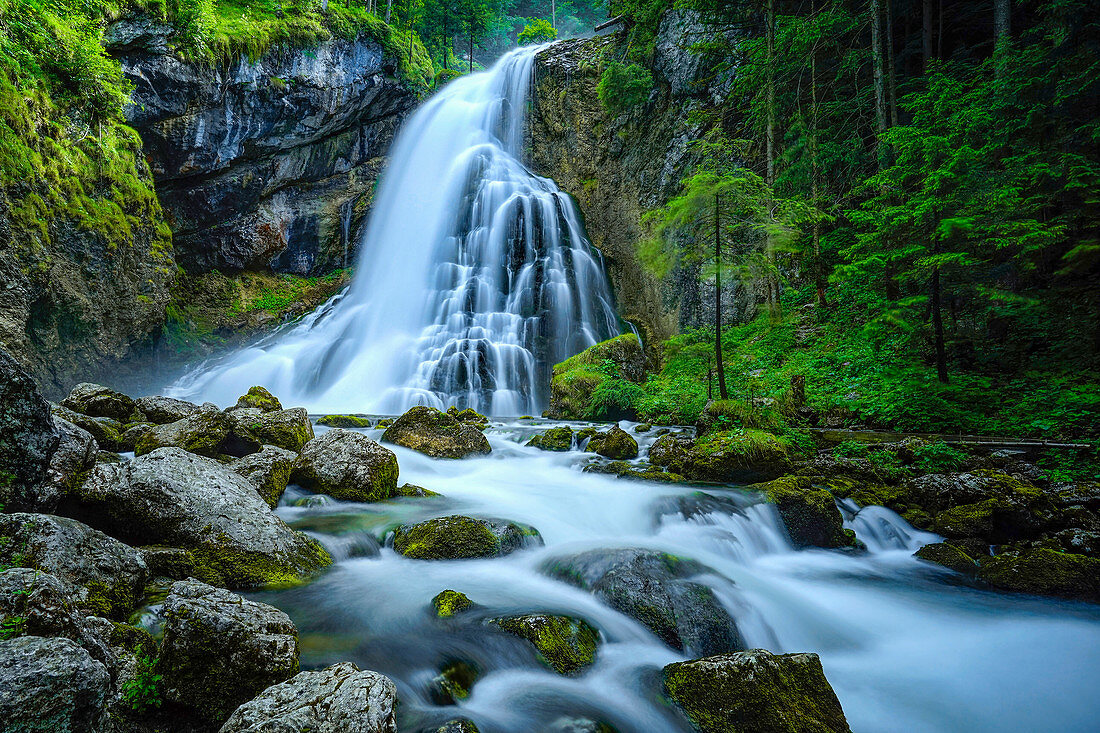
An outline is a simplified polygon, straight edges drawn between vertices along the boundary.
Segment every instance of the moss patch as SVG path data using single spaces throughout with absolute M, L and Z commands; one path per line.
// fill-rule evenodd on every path
M 994 586 L 1001 589 L 1038 595 L 1051 595 L 1100 603 L 1100 560 L 1080 555 L 1060 552 L 1044 548 L 1014 553 L 1000 555 L 984 562 L 979 572 L 979 577 Z
M 534 645 L 541 660 L 560 674 L 567 675 L 579 673 L 594 663 L 598 644 L 598 631 L 585 621 L 570 617 L 538 614 L 496 619 L 492 621 L 505 631 L 525 639 Z
M 349 415 L 324 415 L 316 421 L 316 425 L 339 428 L 367 428 L 371 427 L 371 421 L 366 418 Z
M 434 596 L 431 603 L 438 618 L 448 618 L 472 608 L 474 604 L 465 594 L 453 590 L 447 589 Z

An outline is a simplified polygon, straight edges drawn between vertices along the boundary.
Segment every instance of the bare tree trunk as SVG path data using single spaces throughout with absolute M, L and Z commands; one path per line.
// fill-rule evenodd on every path
M 882 41 L 882 0 L 870 0 L 872 52 L 877 136 L 877 148 L 878 166 L 880 171 L 886 167 L 886 148 L 883 136 L 887 128 L 886 96 L 885 91 L 883 50 Z
M 937 58 L 942 59 L 943 57 L 944 20 L 944 5 L 943 0 L 939 0 L 938 11 L 937 47 L 936 54 Z
M 775 64 L 776 60 L 775 37 L 775 0 L 767 0 L 765 21 L 766 25 L 765 31 L 767 51 L 766 128 L 766 179 L 769 186 L 774 183 L 775 153 L 775 113 L 776 95 Z
M 392 11 L 393 0 L 387 0 L 387 6 L 385 16 L 385 21 L 388 25 L 391 19 Z
M 994 0 L 994 36 L 995 46 L 994 50 L 995 62 L 995 73 L 998 80 L 1004 76 L 1008 42 L 1011 40 L 1011 0 Z
M 811 52 L 811 107 L 810 140 L 812 205 L 817 209 L 820 205 L 820 172 L 819 149 L 819 113 L 817 65 L 818 50 L 816 42 Z M 821 239 L 821 222 L 819 216 L 815 216 L 812 229 L 814 260 L 814 276 L 818 305 L 823 308 L 827 306 L 825 291 L 826 286 L 820 245 Z M 816 2 L 811 8 L 816 17 Z
M 551 6 L 552 16 L 551 25 L 555 28 L 557 28 L 556 17 L 556 0 L 551 0 Z
M 932 0 L 923 0 L 922 46 L 924 68 L 926 72 L 933 57 L 933 13 Z
M 894 40 L 892 0 L 885 0 L 885 35 L 888 94 L 890 117 L 890 123 L 892 127 L 898 125 L 898 120 Z
M 715 302 L 715 355 L 720 399 L 724 400 L 728 399 L 728 395 L 725 378 L 722 348 L 722 312 L 721 283 L 721 254 L 720 231 L 720 206 L 719 195 L 716 190 L 715 197 Z

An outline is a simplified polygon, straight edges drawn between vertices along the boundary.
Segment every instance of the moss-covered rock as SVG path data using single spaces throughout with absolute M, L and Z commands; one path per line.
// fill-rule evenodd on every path
M 599 639 L 599 631 L 585 621 L 566 616 L 541 614 L 525 615 L 491 620 L 503 630 L 527 640 L 533 644 L 541 660 L 560 674 L 567 675 L 579 673 L 594 663 Z
M 468 698 L 475 682 L 481 675 L 481 670 L 476 664 L 462 660 L 453 660 L 444 665 L 437 676 L 433 678 L 429 687 L 429 696 L 436 705 L 454 705 L 459 701 Z
M 478 727 L 471 721 L 467 719 L 454 719 L 446 722 L 436 729 L 435 733 L 480 733 Z
M 293 468 L 291 479 L 310 491 L 326 494 L 336 499 L 371 502 L 385 500 L 395 495 L 399 473 L 399 467 L 395 454 L 361 433 L 343 429 L 333 429 L 310 441 L 304 446 Z
M 653 464 L 665 467 L 692 480 L 723 482 L 739 482 L 769 480 L 781 476 L 792 467 L 785 441 L 773 434 L 757 430 L 737 430 L 733 431 L 715 431 L 697 440 L 682 434 L 669 434 L 661 437 L 650 447 L 649 458 Z
M 122 425 L 117 420 L 107 417 L 93 417 L 81 414 L 59 405 L 53 409 L 53 416 L 78 426 L 92 435 L 100 449 L 115 452 L 128 450 L 126 443 L 122 438 Z
M 261 497 L 272 508 L 276 507 L 288 484 L 292 469 L 297 459 L 297 453 L 272 445 L 266 445 L 258 452 L 235 460 L 227 464 L 229 468 L 252 483 Z
M 9 511 L 51 509 L 58 499 L 56 495 L 44 499 L 36 495 L 36 488 L 45 477 L 51 458 L 58 447 L 59 437 L 54 425 L 49 405 L 39 392 L 34 380 L 4 349 L 0 347 L 0 501 L 8 505 Z
M 1100 560 L 1081 555 L 1065 553 L 1045 548 L 1040 548 L 1002 554 L 984 561 L 979 571 L 979 578 L 1000 589 L 1037 595 L 1049 595 L 1100 603 Z
M 417 485 L 406 483 L 398 487 L 395 491 L 394 497 L 420 498 L 430 498 L 443 496 L 439 493 Z
M 211 406 L 206 406 L 198 412 L 181 420 L 151 428 L 139 439 L 135 447 L 135 455 L 142 456 L 160 448 L 176 447 L 201 456 L 223 460 L 242 457 L 261 450 L 263 443 L 255 433 L 230 413 L 220 411 Z
M 471 408 L 465 408 L 461 410 L 453 406 L 447 409 L 447 414 L 454 418 L 458 422 L 475 426 L 480 430 L 484 430 L 489 424 L 489 419 Z
M 761 648 L 667 665 L 663 670 L 664 693 L 681 709 L 696 729 L 705 733 L 846 733 L 850 730 L 837 696 L 825 676 L 817 654 L 796 654 L 774 655 Z
M 371 421 L 367 418 L 350 415 L 326 415 L 317 419 L 316 424 L 329 427 L 350 429 L 359 428 L 371 428 Z
M 461 559 L 494 557 L 508 554 L 528 544 L 541 544 L 541 538 L 536 530 L 511 522 L 481 519 L 458 515 L 434 518 L 418 524 L 399 527 L 395 532 L 394 550 L 407 557 L 417 559 Z
M 134 400 L 122 393 L 101 385 L 90 383 L 81 383 L 72 388 L 68 396 L 61 401 L 61 405 L 76 412 L 93 417 L 108 417 L 123 423 L 128 422 L 135 409 Z
M 612 475 L 622 478 L 669 483 L 683 483 L 687 481 L 683 476 L 663 470 L 655 466 L 648 466 L 641 468 L 631 463 L 624 461 L 603 462 L 594 460 L 583 467 L 582 471 L 586 473 L 592 473 Z
M 853 536 L 844 531 L 842 517 L 832 495 L 826 490 L 816 486 L 806 477 L 787 476 L 767 483 L 754 485 L 749 488 L 763 493 L 769 502 L 775 504 L 795 547 L 814 546 L 828 548 L 851 547 L 855 545 Z
M 920 548 L 913 555 L 923 560 L 940 565 L 959 573 L 973 575 L 978 571 L 978 563 L 963 550 L 955 545 L 940 542 L 928 544 Z
M 435 408 L 424 406 L 416 406 L 404 413 L 383 433 L 382 441 L 400 445 L 436 458 L 460 459 L 472 455 L 486 455 L 492 450 L 488 441 L 479 429 L 468 423 L 459 422 L 454 417 Z
M 183 419 L 199 411 L 199 406 L 183 400 L 160 396 L 149 396 L 138 398 L 134 403 L 135 409 L 142 416 L 144 420 L 154 424 L 166 424 Z
M 449 618 L 468 610 L 474 606 L 474 603 L 463 593 L 449 589 L 447 589 L 434 596 L 431 602 L 436 616 L 441 619 L 445 618 Z
M 239 398 L 236 404 L 236 408 L 255 408 L 265 412 L 280 411 L 284 409 L 278 399 L 265 388 L 261 386 L 254 386 L 249 389 L 247 393 Z
M 616 425 L 603 433 L 598 433 L 590 439 L 585 448 L 586 452 L 595 453 L 616 460 L 631 459 L 638 456 L 638 444 L 631 436 Z
M 532 437 L 526 444 L 528 447 L 536 447 L 546 451 L 565 452 L 571 450 L 573 443 L 573 430 L 567 426 L 559 426 L 547 430 Z
M 229 414 L 237 421 L 240 434 L 254 434 L 262 443 L 276 446 L 296 453 L 300 451 L 306 443 L 314 438 L 313 428 L 305 408 L 295 408 L 283 410 L 261 410 L 257 408 L 235 408 Z
M 625 334 L 595 345 L 576 355 L 554 366 L 550 386 L 551 393 L 549 407 L 544 416 L 555 419 L 589 419 L 598 408 L 592 404 L 593 396 L 604 382 L 617 379 L 633 384 L 641 383 L 645 377 L 645 358 L 640 341 L 635 334 Z M 632 419 L 636 416 L 629 409 L 621 414 L 602 414 L 603 419 Z

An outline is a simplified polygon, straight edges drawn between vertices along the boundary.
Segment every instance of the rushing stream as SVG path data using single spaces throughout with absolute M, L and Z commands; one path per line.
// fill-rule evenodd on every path
M 659 695 L 659 669 L 682 657 L 635 621 L 611 609 L 589 593 L 544 575 L 547 561 L 588 549 L 654 548 L 699 561 L 714 571 L 697 579 L 713 588 L 749 645 L 778 652 L 817 651 L 854 731 L 1096 731 L 1096 679 L 1100 678 L 1100 613 L 1096 606 L 991 593 L 964 586 L 951 573 L 911 558 L 912 549 L 933 540 L 882 507 L 865 508 L 848 523 L 871 549 L 865 554 L 791 549 L 774 509 L 737 488 L 689 487 L 619 479 L 579 471 L 591 454 L 545 452 L 522 445 L 533 432 L 551 426 L 545 421 L 509 421 L 490 427 L 491 456 L 459 461 L 436 460 L 396 446 L 402 480 L 440 492 L 444 497 L 357 504 L 329 501 L 306 508 L 289 505 L 302 494 L 291 489 L 278 511 L 288 522 L 315 533 L 339 559 L 336 566 L 310 585 L 257 596 L 286 610 L 300 627 L 303 667 L 318 667 L 348 659 L 391 676 L 399 687 L 401 731 L 431 730 L 448 719 L 467 716 L 486 733 L 548 731 L 572 717 L 605 721 L 623 733 L 683 730 Z M 455 513 L 520 521 L 538 528 L 546 544 L 489 560 L 423 561 L 404 558 L 385 546 L 387 530 L 396 524 Z M 484 624 L 484 618 L 521 612 L 557 612 L 584 618 L 601 630 L 596 664 L 578 677 L 562 677 L 540 664 L 527 643 Z M 443 663 L 456 659 L 471 661 L 483 671 L 469 697 L 453 707 L 432 704 L 428 684 Z M 447 621 L 433 617 L 431 597 L 448 588 L 463 592 L 483 608 Z M 691 513 L 678 511 L 699 490 L 716 497 Z M 364 431 L 377 440 L 382 431 Z

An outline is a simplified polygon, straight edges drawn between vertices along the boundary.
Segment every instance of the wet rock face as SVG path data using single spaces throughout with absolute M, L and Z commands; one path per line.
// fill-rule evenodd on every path
M 236 708 L 270 686 L 283 682 L 299 672 L 297 629 L 285 613 L 269 605 L 247 600 L 231 592 L 191 580 L 174 583 L 164 603 L 165 633 L 156 670 L 163 675 L 163 693 L 166 699 L 189 708 L 202 717 L 217 723 L 225 721 Z
M 92 417 L 108 417 L 123 423 L 128 422 L 134 410 L 134 401 L 126 395 L 101 385 L 84 382 L 76 385 L 69 394 L 60 404 L 76 412 Z
M 326 494 L 334 498 L 355 501 L 380 501 L 392 497 L 397 489 L 399 466 L 394 453 L 362 434 L 350 430 L 334 429 L 306 443 L 292 471 L 292 480 L 310 491 Z
M 34 508 L 37 502 L 35 488 L 45 478 L 50 460 L 58 446 L 59 438 L 53 422 L 49 405 L 39 393 L 35 382 L 6 351 L 0 348 L 0 499 L 9 509 Z
M 246 58 L 228 65 L 189 64 L 167 53 L 156 27 L 134 27 L 127 21 L 109 27 L 107 37 L 134 89 L 127 121 L 139 131 L 156 181 L 158 195 L 172 224 L 178 261 L 192 273 L 215 269 L 229 273 L 269 267 L 303 275 L 329 271 L 353 261 L 357 230 L 369 207 L 374 183 L 396 129 L 417 100 L 414 91 L 385 71 L 392 63 L 378 43 L 368 38 L 327 41 L 306 53 L 276 47 L 253 63 Z
M 595 662 L 599 632 L 586 621 L 565 616 L 542 614 L 531 614 L 497 619 L 492 621 L 503 630 L 528 641 L 537 649 L 540 659 L 560 674 L 567 675 L 579 673 Z
M 178 399 L 160 396 L 149 396 L 136 399 L 134 403 L 135 407 L 147 421 L 157 425 L 175 422 L 199 412 L 200 406 Z
M 285 682 L 268 688 L 257 697 L 239 707 L 221 729 L 219 733 L 257 733 L 276 730 L 288 733 L 397 733 L 394 709 L 396 702 L 396 688 L 392 681 L 378 673 L 360 670 L 354 664 L 345 662 L 319 671 L 302 672 Z
M 232 461 L 228 466 L 233 471 L 251 482 L 269 507 L 275 508 L 287 486 L 291 472 L 297 458 L 296 453 L 271 445 L 265 445 L 261 451 Z
M 832 496 L 826 489 L 816 486 L 807 478 L 789 476 L 766 483 L 755 485 L 749 488 L 763 492 L 769 502 L 775 504 L 794 545 L 799 548 L 811 546 L 827 548 L 839 548 L 855 546 L 855 537 L 844 530 L 842 516 Z
M 796 654 L 774 655 L 759 649 L 670 664 L 663 669 L 665 692 L 701 733 L 734 733 L 751 731 L 755 733 L 846 733 L 850 730 L 839 701 L 824 674 L 819 657 L 815 654 Z
M 606 432 L 597 434 L 590 439 L 586 447 L 586 452 L 596 453 L 605 457 L 617 460 L 637 458 L 638 452 L 638 444 L 632 437 L 616 425 Z
M 383 434 L 382 440 L 415 450 L 435 458 L 449 458 L 458 459 L 473 455 L 483 455 L 491 452 L 491 446 L 479 428 L 469 422 L 461 422 L 452 415 L 430 407 L 418 406 L 412 408 L 398 418 Z
M 395 532 L 394 549 L 404 556 L 416 559 L 461 559 L 495 557 L 509 554 L 528 544 L 541 544 L 541 537 L 535 529 L 512 522 L 455 515 L 430 520 L 416 524 L 399 527 Z
M 108 724 L 107 706 L 111 690 L 111 680 L 106 668 L 75 642 L 65 638 L 46 638 L 25 636 L 0 643 L 0 721 L 6 731 L 103 731 Z

